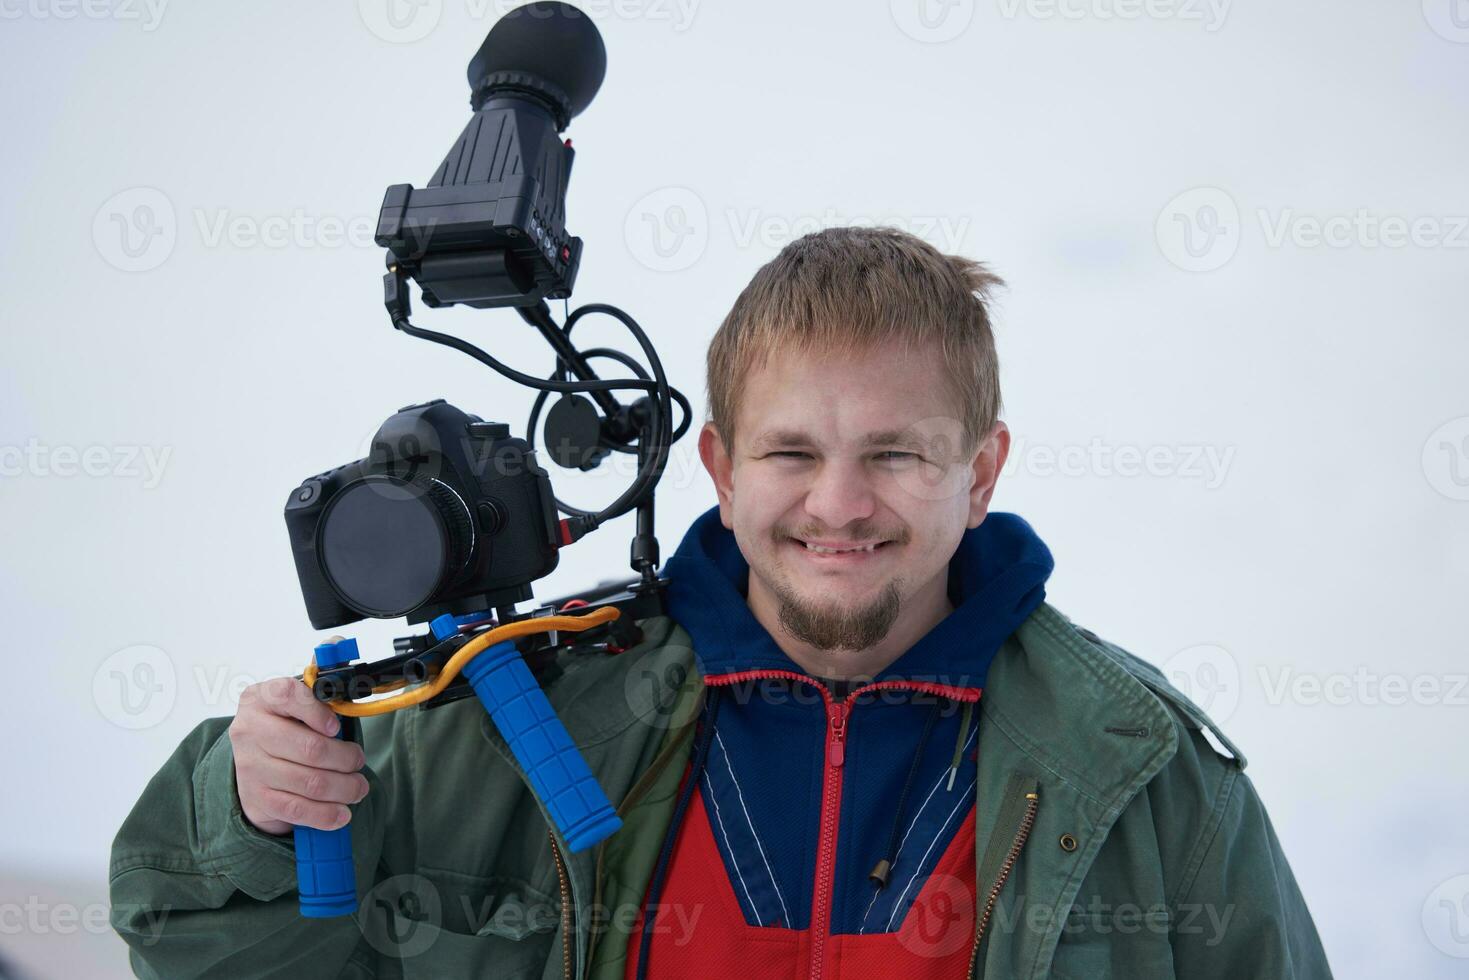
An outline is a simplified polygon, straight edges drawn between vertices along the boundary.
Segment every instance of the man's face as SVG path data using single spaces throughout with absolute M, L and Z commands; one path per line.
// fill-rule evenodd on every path
M 906 609 L 946 602 L 947 566 L 966 528 L 981 523 L 1009 442 L 1002 422 L 974 453 L 962 456 L 962 428 L 937 348 L 905 353 L 890 345 L 853 356 L 786 355 L 750 372 L 741 391 L 734 452 L 727 451 L 711 424 L 701 433 L 699 450 L 718 488 L 722 523 L 731 529 L 751 569 L 750 603 L 769 602 L 793 637 L 818 649 L 868 649 L 881 640 Z

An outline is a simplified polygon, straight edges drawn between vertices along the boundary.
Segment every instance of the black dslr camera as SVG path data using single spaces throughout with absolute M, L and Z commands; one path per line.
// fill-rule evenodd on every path
M 284 512 L 302 593 L 312 625 L 323 630 L 369 617 L 420 622 L 494 612 L 502 625 L 520 618 L 514 603 L 532 598 L 531 583 L 556 569 L 560 549 L 619 515 L 637 511 L 630 563 L 640 577 L 609 591 L 605 583 L 579 600 L 628 592 L 625 608 L 647 616 L 660 608 L 666 579 L 659 578 L 652 495 L 673 444 L 690 427 L 689 401 L 668 383 L 657 353 L 634 318 L 610 304 L 585 304 L 557 323 L 546 302 L 571 294 L 582 253 L 582 240 L 566 233 L 565 204 L 573 153 L 561 132 L 592 102 L 607 69 L 601 36 L 587 15 L 570 4 L 540 0 L 512 10 L 495 24 L 468 66 L 471 118 L 425 188 L 396 183 L 385 192 L 375 240 L 387 250 L 383 300 L 394 327 L 405 334 L 456 349 L 539 393 L 523 439 L 512 437 L 508 425 L 467 414 L 440 399 L 402 409 L 380 426 L 367 457 L 309 478 L 292 492 Z M 411 322 L 409 282 L 418 283 L 425 305 L 512 308 L 551 345 L 556 361 L 549 377 L 518 372 L 463 338 L 420 328 Z M 619 497 L 600 511 L 581 510 L 558 501 L 533 452 L 546 398 L 560 396 L 543 417 L 546 441 L 559 465 L 587 472 L 613 452 L 636 455 L 637 475 Z M 591 313 L 613 316 L 633 334 L 647 365 L 612 347 L 578 350 L 570 336 L 575 323 Z M 593 357 L 615 360 L 635 376 L 602 381 L 588 363 Z M 640 393 L 629 405 L 613 396 L 621 389 Z M 674 402 L 682 409 L 681 425 L 672 427 Z
M 485 421 L 438 400 L 401 409 L 374 434 L 369 456 L 305 480 L 286 502 L 285 517 L 308 615 L 314 629 L 327 629 L 368 617 L 426 621 L 444 613 L 464 615 L 532 598 L 527 583 L 553 572 L 559 560 L 560 531 L 548 475 L 525 440 L 512 437 L 506 424 Z

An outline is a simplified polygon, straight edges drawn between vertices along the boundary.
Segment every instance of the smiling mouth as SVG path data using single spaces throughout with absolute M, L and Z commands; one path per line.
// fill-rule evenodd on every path
M 818 545 L 791 537 L 790 544 L 813 558 L 825 561 L 846 561 L 859 560 L 870 557 L 895 543 L 891 541 L 872 542 L 865 545 L 857 545 L 837 548 Z

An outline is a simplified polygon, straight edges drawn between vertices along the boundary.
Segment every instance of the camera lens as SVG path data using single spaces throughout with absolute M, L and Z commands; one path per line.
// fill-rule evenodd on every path
M 342 489 L 329 503 L 319 525 L 319 557 L 327 581 L 345 604 L 370 617 L 391 618 L 402 616 L 433 598 L 459 572 L 473 551 L 474 532 L 467 507 L 460 495 L 438 480 L 426 478 L 407 480 L 381 474 L 368 476 Z

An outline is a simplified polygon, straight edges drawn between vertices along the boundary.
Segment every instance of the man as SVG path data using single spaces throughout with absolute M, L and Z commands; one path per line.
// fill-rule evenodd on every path
M 642 621 L 643 642 L 617 656 L 565 653 L 542 685 L 624 821 L 600 846 L 569 855 L 498 733 L 473 703 L 368 719 L 361 748 L 329 738 L 335 718 L 294 679 L 277 679 L 245 692 L 237 718 L 203 722 L 148 787 L 113 848 L 114 924 L 131 945 L 133 966 L 144 976 L 798 977 L 1329 978 L 1315 928 L 1240 754 L 1192 704 L 1144 662 L 1071 622 L 1043 599 L 1052 555 L 1023 519 L 988 509 L 1009 447 L 987 305 L 997 277 L 896 230 L 836 228 L 800 238 L 757 273 L 719 329 L 708 355 L 710 417 L 698 444 L 719 496 L 668 561 L 670 615 Z M 290 825 L 339 827 L 350 820 L 363 908 L 354 919 L 304 920 L 296 913 Z

